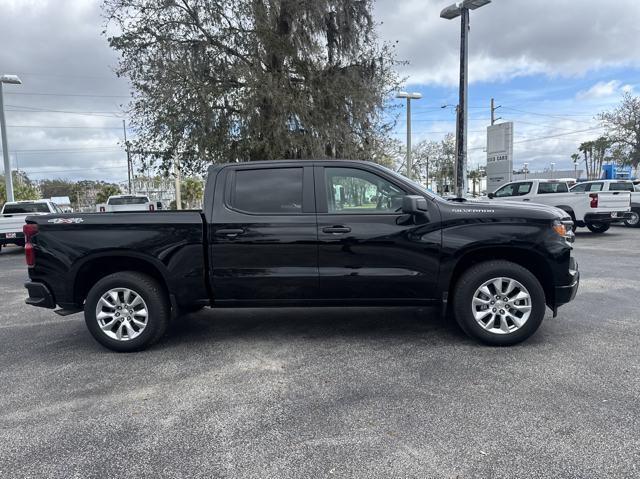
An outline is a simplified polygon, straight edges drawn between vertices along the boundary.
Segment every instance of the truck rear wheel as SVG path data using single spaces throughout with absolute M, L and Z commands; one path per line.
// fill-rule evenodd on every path
M 640 227 L 640 209 L 632 209 L 630 218 L 625 220 L 624 222 L 625 226 L 630 227 Z
M 462 275 L 455 286 L 453 302 L 455 318 L 462 329 L 470 336 L 486 344 L 500 346 L 512 345 L 523 341 L 535 333 L 543 320 L 546 308 L 544 290 L 535 276 L 529 271 L 521 266 L 511 262 L 499 260 L 480 263 L 472 267 Z
M 93 286 L 89 292 L 84 306 L 85 321 L 90 332 L 95 339 L 104 346 L 114 351 L 123 352 L 142 350 L 160 339 L 166 331 L 170 316 L 170 308 L 165 292 L 156 280 L 146 275 L 135 272 L 119 272 L 104 277 Z
M 596 233 L 603 233 L 607 231 L 610 227 L 610 224 L 606 223 L 587 223 L 586 226 L 591 232 Z

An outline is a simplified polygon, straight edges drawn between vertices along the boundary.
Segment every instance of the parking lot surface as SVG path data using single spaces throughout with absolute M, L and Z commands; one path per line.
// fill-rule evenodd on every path
M 640 231 L 616 226 L 602 236 L 580 231 L 574 246 L 582 277 L 579 295 L 553 319 L 550 312 L 538 333 L 526 343 L 510 348 L 491 348 L 474 343 L 432 309 L 373 308 L 206 310 L 189 316 L 176 324 L 168 337 L 146 352 L 119 355 L 102 348 L 88 334 L 81 314 L 65 317 L 24 305 L 26 268 L 19 248 L 2 249 L 0 264 L 0 477 L 188 477 L 193 478 L 454 477 L 639 477 L 640 468 Z

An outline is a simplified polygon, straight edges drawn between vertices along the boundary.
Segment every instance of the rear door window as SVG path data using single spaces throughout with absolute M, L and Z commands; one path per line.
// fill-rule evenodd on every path
M 628 191 L 632 192 L 634 191 L 633 184 L 631 183 L 622 182 L 619 182 L 615 183 L 610 183 L 609 186 L 609 191 Z
M 569 191 L 566 183 L 562 182 L 556 183 L 539 183 L 538 190 L 538 194 L 561 193 L 565 193 Z
M 297 214 L 302 213 L 303 192 L 303 167 L 293 168 L 247 169 L 240 169 L 236 171 L 230 202 L 230 206 L 234 209 L 253 214 Z

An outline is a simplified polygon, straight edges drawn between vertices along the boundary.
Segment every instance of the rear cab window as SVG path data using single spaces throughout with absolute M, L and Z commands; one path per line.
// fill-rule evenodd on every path
M 108 205 L 113 206 L 129 205 L 144 204 L 148 203 L 149 201 L 147 197 L 120 197 L 116 198 L 110 198 L 107 203 Z
M 5 205 L 3 210 L 3 214 L 18 214 L 41 213 L 50 213 L 49 206 L 45 203 L 19 203 L 17 204 L 9 204 Z

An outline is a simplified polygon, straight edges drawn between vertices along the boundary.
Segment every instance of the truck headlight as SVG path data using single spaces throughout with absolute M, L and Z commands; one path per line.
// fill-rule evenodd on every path
M 555 232 L 560 236 L 570 242 L 572 242 L 575 240 L 575 236 L 573 232 L 573 225 L 572 221 L 568 221 L 554 220 L 552 227 Z

